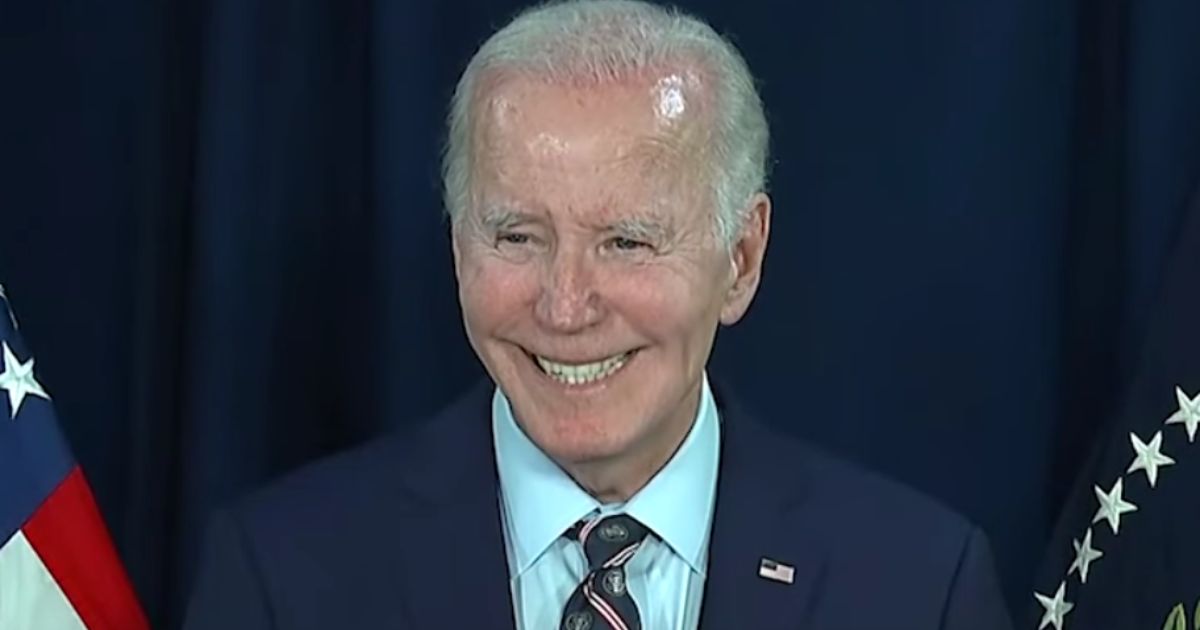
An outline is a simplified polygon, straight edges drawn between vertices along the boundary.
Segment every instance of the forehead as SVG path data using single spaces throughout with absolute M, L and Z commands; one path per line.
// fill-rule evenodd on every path
M 697 141 L 705 130 L 703 83 L 696 71 L 666 70 L 622 80 L 589 85 L 553 82 L 529 76 L 496 74 L 482 83 L 475 109 L 475 166 L 500 171 L 524 168 L 589 168 L 630 167 L 636 171 L 695 160 L 703 144 Z

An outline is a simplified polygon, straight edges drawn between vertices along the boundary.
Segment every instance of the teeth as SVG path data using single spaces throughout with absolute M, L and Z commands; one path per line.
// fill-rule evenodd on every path
M 578 385 L 590 383 L 607 377 L 619 370 L 625 364 L 632 353 L 623 353 L 598 362 L 574 365 L 555 362 L 539 356 L 535 356 L 537 362 L 543 371 L 559 382 L 570 385 Z

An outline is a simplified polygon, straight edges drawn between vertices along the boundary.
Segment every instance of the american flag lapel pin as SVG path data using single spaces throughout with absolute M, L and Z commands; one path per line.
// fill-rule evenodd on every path
M 795 571 L 794 567 L 764 557 L 760 559 L 759 576 L 766 579 L 788 584 L 792 584 L 794 580 L 794 575 Z

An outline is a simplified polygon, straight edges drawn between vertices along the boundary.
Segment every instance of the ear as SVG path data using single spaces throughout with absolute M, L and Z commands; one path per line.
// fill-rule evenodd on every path
M 469 231 L 468 218 L 463 216 L 451 217 L 449 220 L 449 235 L 451 246 L 455 278 L 461 284 L 464 260 L 464 240 L 471 237 Z
M 760 282 L 762 266 L 770 232 L 771 200 L 766 194 L 759 192 L 750 199 L 750 209 L 744 221 L 739 235 L 730 252 L 732 283 L 726 295 L 720 316 L 721 324 L 732 325 L 740 320 L 748 309 L 757 291 Z
M 460 280 L 461 254 L 459 243 L 459 231 L 457 227 L 457 222 L 454 218 L 449 221 L 451 222 L 449 233 L 451 244 L 453 258 L 453 262 L 456 278 Z

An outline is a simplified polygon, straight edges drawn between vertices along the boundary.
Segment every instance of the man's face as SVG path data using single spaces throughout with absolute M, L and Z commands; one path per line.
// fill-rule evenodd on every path
M 733 289 L 739 277 L 729 249 L 714 236 L 703 140 L 708 123 L 697 96 L 698 82 L 670 73 L 664 79 L 588 88 L 557 86 L 519 77 L 503 81 L 487 90 L 477 105 L 470 208 L 454 228 L 455 261 L 466 332 L 487 370 L 510 400 L 520 426 L 537 445 L 560 463 L 599 463 L 654 449 L 667 434 L 685 429 L 694 413 L 704 368 L 719 320 L 737 321 L 750 299 Z

